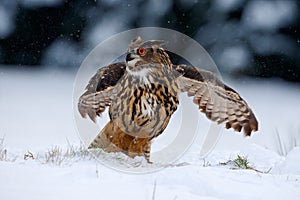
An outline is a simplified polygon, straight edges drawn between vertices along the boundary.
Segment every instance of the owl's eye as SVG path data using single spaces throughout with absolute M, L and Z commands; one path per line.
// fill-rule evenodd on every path
M 137 54 L 142 56 L 146 54 L 146 49 L 141 47 L 137 49 Z

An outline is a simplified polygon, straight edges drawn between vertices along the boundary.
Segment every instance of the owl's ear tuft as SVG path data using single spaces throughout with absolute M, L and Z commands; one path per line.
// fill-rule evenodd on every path
M 161 40 L 150 40 L 154 43 L 153 44 L 160 46 L 165 46 L 167 43 L 167 41 Z
M 128 51 L 130 51 L 134 50 L 134 49 L 139 47 L 148 48 L 154 48 L 152 47 L 160 48 L 158 47 L 164 48 L 166 46 L 167 42 L 163 40 L 141 40 L 143 39 L 139 36 L 137 36 L 134 40 L 133 39 L 129 45 Z
M 140 46 L 143 42 L 142 38 L 139 36 L 138 36 L 134 39 L 133 39 L 129 45 L 128 51 L 129 49 L 129 51 L 134 49 L 135 48 Z
M 139 43 L 143 41 L 141 37 L 139 36 L 136 37 L 136 38 L 132 40 L 132 43 Z
M 158 47 L 164 48 L 166 46 L 167 42 L 163 40 L 147 40 L 149 41 L 145 41 L 143 44 L 143 46 L 148 47 L 153 47 L 160 48 Z

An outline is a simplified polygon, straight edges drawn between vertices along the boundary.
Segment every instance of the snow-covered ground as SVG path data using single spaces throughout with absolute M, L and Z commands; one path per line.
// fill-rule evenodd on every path
M 300 145 L 300 89 L 299 85 L 284 82 L 280 80 L 246 79 L 238 82 L 232 79 L 225 79 L 227 83 L 238 91 L 245 98 L 256 114 L 260 124 L 260 130 L 248 139 L 229 130 L 223 130 L 222 135 L 215 149 L 204 159 L 199 159 L 198 145 L 193 145 L 190 149 L 180 160 L 160 171 L 144 174 L 130 174 L 114 170 L 104 166 L 77 148 L 80 144 L 73 119 L 72 99 L 73 85 L 75 75 L 60 71 L 43 70 L 39 71 L 29 70 L 22 70 L 16 71 L 5 69 L 0 69 L 0 138 L 4 138 L 4 143 L 0 148 L 0 180 L 0 199 L 10 200 L 57 199 L 154 199 L 280 199 L 300 199 L 300 147 L 295 147 Z M 228 161 L 236 159 L 237 155 L 245 156 L 254 170 L 239 169 L 233 163 Z M 138 159 L 130 160 L 120 155 L 117 162 L 129 162 L 128 167 L 145 168 L 152 167 L 145 163 L 141 163 Z M 104 158 L 109 159 L 110 155 L 105 154 Z M 75 149 L 72 155 L 71 144 Z

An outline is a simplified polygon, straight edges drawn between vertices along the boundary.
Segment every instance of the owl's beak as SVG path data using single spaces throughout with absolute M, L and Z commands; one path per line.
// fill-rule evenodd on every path
M 136 55 L 132 53 L 128 53 L 126 56 L 125 61 L 126 59 L 126 63 L 129 68 L 134 68 L 136 64 L 140 59 L 139 56 Z
M 134 58 L 131 53 L 128 53 L 126 56 L 126 62 L 132 61 Z

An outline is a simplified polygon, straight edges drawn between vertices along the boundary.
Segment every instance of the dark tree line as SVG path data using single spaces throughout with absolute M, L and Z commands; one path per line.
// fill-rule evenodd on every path
M 226 72 L 238 75 L 242 74 L 265 77 L 280 77 L 292 81 L 300 81 L 300 15 L 299 0 L 258 0 L 266 3 L 261 5 L 274 6 L 283 1 L 291 4 L 296 11 L 294 16 L 287 15 L 290 19 L 274 28 L 251 28 L 247 23 L 246 17 L 254 1 L 248 0 L 238 0 L 236 5 L 229 7 L 219 5 L 217 0 L 186 0 L 145 1 L 139 0 L 135 1 L 109 0 L 68 0 L 52 5 L 25 5 L 17 1 L 13 4 L 11 0 L 3 0 L 0 4 L 3 8 L 12 9 L 14 13 L 14 30 L 9 34 L 0 38 L 0 63 L 11 65 L 33 65 L 37 67 L 43 63 L 47 51 L 52 44 L 59 39 L 67 41 L 75 45 L 77 54 L 86 55 L 88 50 L 98 44 L 89 41 L 90 34 L 99 23 L 114 26 L 116 30 L 121 31 L 136 27 L 155 26 L 173 29 L 181 32 L 197 40 L 211 55 L 221 69 Z M 226 63 L 228 55 L 223 52 L 236 46 L 236 51 L 246 58 L 245 62 L 238 62 L 235 68 L 226 68 L 226 65 L 230 66 L 230 62 Z M 71 68 L 77 68 L 80 63 L 70 62 Z M 105 25 L 97 32 L 107 32 Z M 109 24 L 111 20 L 114 25 Z M 103 19 L 108 22 L 103 23 Z M 261 48 L 260 43 L 264 44 Z

